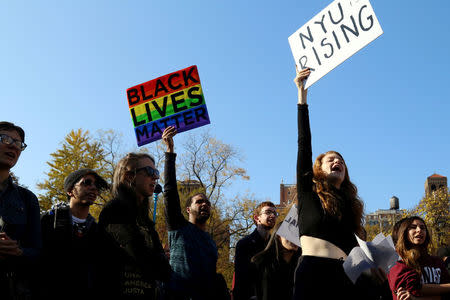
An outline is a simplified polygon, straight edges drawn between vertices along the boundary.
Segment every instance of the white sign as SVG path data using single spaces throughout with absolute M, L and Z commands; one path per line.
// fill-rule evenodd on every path
M 289 241 L 300 247 L 299 229 L 298 226 L 298 216 L 297 205 L 293 205 L 289 211 L 286 217 L 277 232 L 278 235 L 283 237 Z
M 289 42 L 298 70 L 302 70 L 309 67 L 312 71 L 306 83 L 305 88 L 309 87 L 314 83 L 344 61 L 381 35 L 383 31 L 374 12 L 369 0 L 335 0 L 323 10 L 288 38 Z

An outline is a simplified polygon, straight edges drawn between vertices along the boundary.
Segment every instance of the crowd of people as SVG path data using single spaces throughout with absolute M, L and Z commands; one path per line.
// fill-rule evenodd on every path
M 207 222 L 211 215 L 211 203 L 204 193 L 194 194 L 182 208 L 177 186 L 175 142 L 176 128 L 167 126 L 161 138 L 166 148 L 164 172 L 164 203 L 170 254 L 165 253 L 153 221 L 149 216 L 149 200 L 155 190 L 160 174 L 151 155 L 131 152 L 121 159 L 115 168 L 111 187 L 94 169 L 78 169 L 67 176 L 62 188 L 67 197 L 67 204 L 59 204 L 40 216 L 38 199 L 31 191 L 14 183 L 10 173 L 25 148 L 25 133 L 21 127 L 6 121 L 0 123 L 0 299 L 137 299 L 180 300 L 229 299 L 240 300 L 299 299 L 443 299 L 450 297 L 450 276 L 441 258 L 429 254 L 428 247 L 431 237 L 424 220 L 416 216 L 402 219 L 395 225 L 392 236 L 400 259 L 387 274 L 382 269 L 372 269 L 359 277 L 355 285 L 346 275 L 342 265 L 352 249 L 358 245 L 356 236 L 365 239 L 363 224 L 363 204 L 358 195 L 356 186 L 350 181 L 348 168 L 341 154 L 332 150 L 319 155 L 313 165 L 307 94 L 302 84 L 311 72 L 307 69 L 298 72 L 294 81 L 298 88 L 298 124 L 297 203 L 300 247 L 278 234 L 280 222 L 275 204 L 268 201 L 260 203 L 254 210 L 253 219 L 256 229 L 250 234 L 237 242 L 235 254 L 235 269 L 232 292 L 228 290 L 224 277 L 216 271 L 218 252 L 215 242 L 207 232 Z M 102 209 L 98 222 L 90 215 L 90 208 L 102 191 L 110 188 L 113 198 Z

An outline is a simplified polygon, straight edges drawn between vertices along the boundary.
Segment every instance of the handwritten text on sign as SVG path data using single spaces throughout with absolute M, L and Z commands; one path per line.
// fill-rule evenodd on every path
M 369 0 L 335 0 L 317 15 L 288 38 L 291 49 L 297 66 L 300 71 L 306 68 L 311 68 L 311 74 L 306 82 L 305 89 L 310 86 L 351 56 L 378 37 L 383 33 L 382 29 L 374 12 Z
M 166 75 L 136 86 L 132 87 L 127 90 L 127 95 L 130 112 L 135 130 L 138 145 L 140 146 L 154 141 L 160 139 L 165 128 L 169 126 L 175 126 L 178 132 L 182 132 L 211 123 L 210 122 L 196 65 L 186 68 Z

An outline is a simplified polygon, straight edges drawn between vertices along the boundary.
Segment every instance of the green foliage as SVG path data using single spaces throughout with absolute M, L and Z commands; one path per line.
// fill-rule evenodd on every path
M 76 130 L 72 130 L 65 138 L 61 145 L 61 148 L 51 154 L 52 159 L 47 163 L 51 169 L 46 174 L 47 178 L 37 184 L 38 189 L 44 192 L 38 195 L 40 204 L 42 210 L 48 210 L 54 203 L 61 202 L 67 202 L 67 196 L 64 191 L 64 179 L 72 172 L 82 168 L 89 168 L 94 169 L 98 172 L 100 176 L 105 176 L 107 170 L 104 159 L 104 150 L 99 142 L 93 141 L 88 131 L 84 131 L 81 129 Z

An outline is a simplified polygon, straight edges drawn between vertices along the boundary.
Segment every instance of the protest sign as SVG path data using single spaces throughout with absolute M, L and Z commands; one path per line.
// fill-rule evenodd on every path
M 210 123 L 198 72 L 196 65 L 177 71 L 127 89 L 127 96 L 130 112 L 133 121 L 138 147 L 162 138 L 163 130 L 170 125 L 176 127 L 177 132 L 181 132 L 196 128 Z
M 312 72 L 305 84 L 305 88 L 309 87 L 337 66 L 381 35 L 383 31 L 374 12 L 369 0 L 335 0 L 329 5 L 288 38 L 289 42 L 298 70 L 302 70 L 306 68 L 310 68 Z
M 277 232 L 278 235 L 283 237 L 296 245 L 300 247 L 299 231 L 298 226 L 298 218 L 297 205 L 293 205 L 289 211 L 286 217 Z

